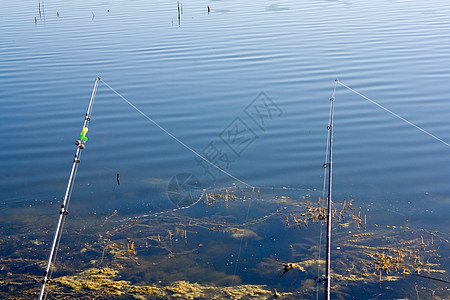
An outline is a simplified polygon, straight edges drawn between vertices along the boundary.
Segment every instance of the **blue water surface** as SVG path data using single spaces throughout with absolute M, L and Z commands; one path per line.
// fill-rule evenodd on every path
M 20 223 L 33 215 L 40 220 L 39 230 L 53 232 L 76 149 L 74 143 L 80 131 L 95 80 L 98 76 L 151 118 L 195 151 L 207 156 L 232 175 L 253 186 L 322 189 L 330 99 L 337 79 L 404 118 L 449 143 L 450 97 L 450 3 L 441 0 L 373 1 L 181 1 L 182 13 L 178 13 L 177 1 L 23 1 L 2 1 L 0 5 L 0 99 L 1 103 L 0 200 L 0 220 L 5 224 Z M 450 199 L 450 148 L 338 84 L 336 88 L 333 160 L 333 190 L 335 202 L 353 198 L 371 217 L 371 224 L 410 226 L 448 234 Z M 198 160 L 195 155 L 145 118 L 99 81 L 86 146 L 77 175 L 71 203 L 74 218 L 110 215 L 115 209 L 125 216 L 174 208 L 166 193 L 168 182 L 179 173 L 195 174 L 203 188 L 243 184 Z M 233 144 L 228 134 L 244 129 L 247 135 Z M 22 234 L 24 229 L 17 226 L 7 234 Z M 440 268 L 449 270 L 447 259 Z M 42 250 L 50 249 L 47 240 Z M 120 187 L 115 179 L 120 173 Z

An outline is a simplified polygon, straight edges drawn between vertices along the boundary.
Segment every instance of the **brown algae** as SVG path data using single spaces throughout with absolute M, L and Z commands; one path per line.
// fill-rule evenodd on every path
M 134 285 L 127 281 L 115 279 L 119 276 L 119 271 L 111 268 L 105 268 L 99 269 L 95 268 L 91 268 L 76 275 L 70 276 L 64 276 L 54 279 L 53 281 L 63 287 L 68 288 L 74 292 L 88 296 L 90 291 L 101 297 L 108 298 L 117 297 L 123 295 L 130 295 L 137 299 L 147 299 L 147 297 L 190 299 L 261 299 L 261 295 L 268 295 L 272 293 L 262 285 L 242 285 L 227 287 L 221 287 L 202 285 L 185 281 L 176 281 L 167 286 L 148 286 Z M 282 295 L 287 295 L 290 293 L 282 293 Z M 56 291 L 55 286 L 51 290 Z

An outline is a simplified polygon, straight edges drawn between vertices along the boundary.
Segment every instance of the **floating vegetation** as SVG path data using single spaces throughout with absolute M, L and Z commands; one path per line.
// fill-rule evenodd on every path
M 185 281 L 176 281 L 169 285 L 163 286 L 133 285 L 130 281 L 116 280 L 120 273 L 119 269 L 124 269 L 122 266 L 116 265 L 118 269 L 106 268 L 91 268 L 76 275 L 59 277 L 54 280 L 55 285 L 52 286 L 51 292 L 55 293 L 59 292 L 69 294 L 77 292 L 86 297 L 114 298 L 123 295 L 131 296 L 137 299 L 159 298 L 198 299 L 222 299 L 226 298 L 235 299 L 254 299 L 261 298 L 261 295 L 271 294 L 271 292 L 261 285 L 241 285 L 229 287 L 221 287 L 202 285 Z M 64 291 L 64 288 L 69 288 L 69 291 Z
M 188 207 L 180 207 L 160 212 L 130 217 L 123 216 L 116 209 L 101 219 L 84 220 L 87 227 L 74 220 L 72 235 L 59 249 L 59 255 L 48 290 L 50 298 L 93 298 L 108 299 L 124 297 L 139 299 L 275 299 L 314 298 L 316 286 L 315 277 L 323 274 L 325 266 L 324 256 L 319 256 L 318 235 L 326 223 L 324 200 L 308 191 L 282 189 L 248 188 L 229 187 L 200 193 L 200 198 Z M 333 226 L 332 289 L 337 298 L 345 298 L 350 288 L 366 286 L 388 285 L 397 289 L 396 295 L 417 295 L 414 286 L 418 275 L 424 277 L 420 284 L 419 296 L 425 298 L 432 291 L 436 297 L 446 298 L 445 284 L 429 277 L 446 281 L 448 269 L 441 262 L 441 256 L 445 257 L 448 249 L 447 235 L 402 225 L 376 226 L 362 212 L 356 201 L 334 202 L 332 218 Z M 45 264 L 48 236 L 40 227 L 40 233 L 23 237 L 10 237 L 3 233 L 0 237 L 0 247 L 12 250 L 0 257 L 0 297 L 9 297 L 10 293 L 35 300 Z M 30 225 L 37 221 L 29 220 Z
M 435 295 L 436 299 L 445 294 L 445 286 L 436 284 L 440 282 L 447 282 L 440 271 L 445 271 L 439 269 L 441 259 L 440 255 L 433 245 L 433 234 L 429 233 L 429 239 L 423 239 L 423 230 L 413 230 L 409 228 L 401 231 L 379 230 L 355 234 L 335 233 L 339 247 L 338 264 L 334 264 L 333 278 L 336 282 L 336 288 L 343 287 L 339 282 L 344 282 L 347 286 L 354 282 L 369 284 L 381 284 L 385 282 L 396 282 L 415 281 L 417 276 L 427 278 L 428 282 L 421 283 L 429 288 L 423 287 L 422 291 Z M 404 294 L 412 293 L 412 289 L 405 288 Z M 440 248 L 447 243 L 441 238 Z

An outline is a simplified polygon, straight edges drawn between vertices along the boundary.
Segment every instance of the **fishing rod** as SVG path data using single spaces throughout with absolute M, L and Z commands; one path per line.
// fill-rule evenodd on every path
M 330 110 L 329 125 L 327 126 L 328 132 L 328 162 L 324 163 L 324 168 L 328 168 L 328 184 L 327 207 L 327 215 L 326 219 L 327 227 L 327 247 L 325 277 L 316 277 L 315 280 L 317 283 L 325 281 L 325 296 L 326 300 L 330 300 L 331 282 L 331 273 L 330 269 L 331 259 L 331 248 L 332 218 L 332 161 L 333 139 L 334 108 L 335 95 L 337 83 L 379 107 L 389 113 L 419 130 L 447 146 L 450 146 L 450 144 L 437 137 L 429 132 L 408 120 L 402 117 L 369 98 L 337 80 L 335 80 L 335 83 L 332 97 L 330 99 Z M 408 274 L 409 275 L 415 275 L 424 278 L 447 283 L 449 282 L 446 280 L 428 276 L 416 273 Z
M 332 204 L 332 167 L 333 133 L 334 109 L 334 100 L 337 81 L 336 79 L 333 95 L 330 99 L 330 117 L 329 124 L 327 128 L 329 132 L 329 151 L 328 155 L 329 161 L 324 166 L 328 168 L 328 185 L 327 208 L 327 246 L 325 278 L 325 295 L 327 300 L 331 299 L 330 298 L 331 282 L 330 270 L 331 258 L 331 243 Z
M 338 81 L 336 79 L 335 83 L 333 93 L 330 99 L 330 106 L 329 123 L 327 127 L 328 132 L 327 139 L 327 147 L 325 163 L 324 162 L 323 167 L 327 169 L 327 176 L 328 181 L 327 198 L 327 216 L 321 215 L 320 214 L 319 219 L 322 220 L 326 219 L 326 232 L 327 242 L 326 246 L 327 250 L 326 256 L 325 277 L 318 276 L 313 280 L 317 283 L 325 282 L 324 290 L 326 300 L 330 300 L 331 284 L 331 267 L 330 269 L 331 261 L 331 248 L 332 218 L 332 174 L 333 134 L 334 112 L 334 102 L 336 89 Z M 326 179 L 324 179 L 324 186 L 323 190 L 325 193 L 325 183 Z M 318 288 L 316 298 L 318 299 Z M 320 258 L 320 251 L 319 256 Z
M 75 143 L 77 147 L 74 158 L 71 171 L 68 182 L 64 199 L 59 212 L 59 217 L 51 248 L 50 253 L 45 271 L 39 296 L 39 300 L 43 300 L 46 285 L 52 283 L 51 278 L 51 271 L 52 265 L 56 257 L 57 248 L 58 248 L 65 219 L 68 213 L 68 206 L 72 192 L 79 163 L 82 151 L 85 147 L 87 139 L 86 135 L 88 131 L 88 127 L 91 117 L 92 109 L 100 77 L 97 77 L 95 81 L 82 129 L 77 141 Z

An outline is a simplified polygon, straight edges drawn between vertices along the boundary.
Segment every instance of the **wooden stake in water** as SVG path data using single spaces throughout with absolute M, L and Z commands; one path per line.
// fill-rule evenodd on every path
M 96 93 L 98 82 L 100 78 L 96 78 L 91 97 L 85 118 L 81 133 L 77 142 L 76 141 L 77 148 L 71 171 L 68 182 L 64 199 L 59 212 L 59 217 L 49 257 L 43 279 L 39 297 L 39 300 L 42 300 L 44 296 L 46 284 L 51 283 L 50 277 L 51 271 L 51 267 L 56 257 L 57 248 L 58 248 L 65 217 L 68 213 L 68 205 L 72 191 L 78 167 L 80 160 L 81 153 L 84 148 L 84 145 L 87 140 L 86 136 L 85 136 L 88 130 L 88 126 L 90 119 L 92 108 Z

